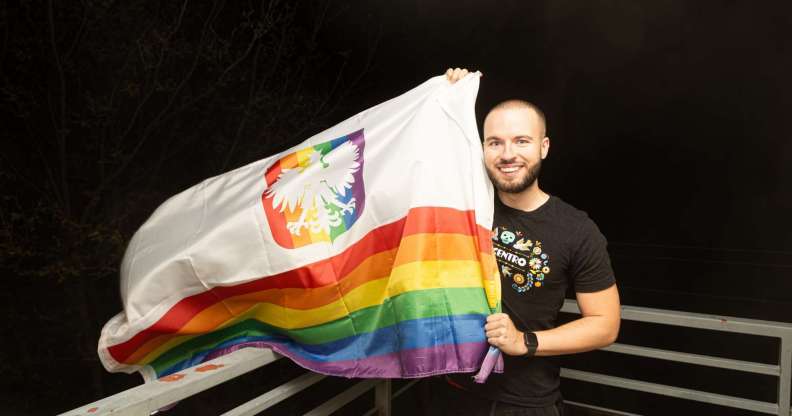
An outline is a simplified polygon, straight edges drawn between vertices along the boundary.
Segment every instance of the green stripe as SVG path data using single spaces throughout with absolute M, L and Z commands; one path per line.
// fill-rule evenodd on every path
M 407 292 L 392 298 L 386 298 L 383 304 L 373 306 L 353 312 L 347 317 L 312 327 L 289 330 L 266 324 L 254 319 L 248 319 L 216 331 L 195 337 L 166 351 L 149 364 L 158 371 L 168 368 L 182 360 L 199 352 L 209 350 L 230 339 L 245 336 L 268 336 L 279 335 L 288 337 L 301 344 L 315 345 L 334 341 L 351 336 L 374 331 L 402 321 L 441 316 L 473 314 L 489 315 L 490 310 L 487 304 L 483 288 L 442 288 Z

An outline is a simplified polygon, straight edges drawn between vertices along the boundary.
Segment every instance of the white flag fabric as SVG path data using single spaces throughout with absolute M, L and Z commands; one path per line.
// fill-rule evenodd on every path
M 499 308 L 500 288 L 490 237 L 493 211 L 493 189 L 484 169 L 474 110 L 480 75 L 472 74 L 452 85 L 443 77 L 435 77 L 404 94 L 365 111 L 281 153 L 209 179 L 169 199 L 153 213 L 131 240 L 121 267 L 121 288 L 124 311 L 110 320 L 102 331 L 98 353 L 108 371 L 141 371 L 148 380 L 173 374 L 199 363 L 245 347 L 272 348 L 314 372 L 350 377 L 413 377 L 478 370 L 489 348 L 482 328 L 487 315 Z

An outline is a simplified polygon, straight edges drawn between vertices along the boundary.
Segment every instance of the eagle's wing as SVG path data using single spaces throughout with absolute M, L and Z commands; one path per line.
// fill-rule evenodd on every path
M 302 197 L 304 192 L 304 185 L 301 180 L 300 170 L 296 169 L 286 169 L 281 172 L 276 180 L 266 191 L 267 197 L 272 199 L 272 207 L 276 209 L 280 206 L 280 213 L 288 208 L 292 212 Z
M 280 206 L 280 212 L 285 211 L 287 207 L 290 211 L 294 211 L 298 204 L 308 208 L 312 207 L 316 202 L 316 190 L 321 187 L 318 162 L 320 156 L 319 152 L 314 151 L 309 157 L 313 163 L 302 169 L 284 169 L 280 174 L 275 182 L 266 191 L 268 197 L 273 197 L 273 208 Z
M 358 162 L 359 150 L 358 146 L 348 141 L 342 144 L 324 156 L 323 160 L 329 166 L 321 171 L 321 182 L 325 183 L 327 188 L 320 187 L 322 196 L 326 196 L 325 200 L 328 202 L 337 197 L 334 195 L 328 195 L 324 193 L 325 189 L 340 196 L 346 195 L 347 189 L 350 189 L 355 180 L 353 174 L 359 170 L 361 164 Z
M 337 200 L 337 197 L 345 195 L 347 190 L 351 188 L 354 178 L 353 174 L 358 171 L 360 165 L 358 161 L 359 151 L 356 145 L 347 141 L 331 151 L 320 161 L 316 161 L 302 170 L 298 169 L 284 169 L 277 179 L 266 191 L 267 197 L 272 198 L 273 209 L 280 207 L 281 213 L 287 209 L 294 211 L 298 204 L 307 209 Z M 323 161 L 328 167 L 322 169 Z

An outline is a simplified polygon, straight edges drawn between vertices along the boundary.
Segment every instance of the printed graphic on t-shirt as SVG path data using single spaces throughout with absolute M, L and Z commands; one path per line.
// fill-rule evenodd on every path
M 492 231 L 492 237 L 495 255 L 498 261 L 501 275 L 511 280 L 511 287 L 519 293 L 524 293 L 533 288 L 540 288 L 545 284 L 545 280 L 551 271 L 550 266 L 550 256 L 544 252 L 541 241 L 528 239 L 521 231 L 512 231 L 501 225 Z

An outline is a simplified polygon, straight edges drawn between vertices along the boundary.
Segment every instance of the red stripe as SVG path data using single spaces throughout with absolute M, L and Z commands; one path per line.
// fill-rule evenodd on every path
M 291 235 L 286 229 L 285 216 L 273 206 L 272 195 L 268 195 L 266 190 L 261 196 L 262 205 L 272 234 L 275 241 L 284 248 L 294 248 L 294 242 Z M 268 169 L 265 175 L 266 183 L 268 189 L 276 181 L 281 172 L 281 161 L 279 160 Z M 286 204 L 286 201 L 282 201 L 282 204 Z
M 266 171 L 265 176 L 267 187 L 270 187 L 277 179 L 281 172 L 281 164 L 279 159 Z
M 264 277 L 247 283 L 225 287 L 216 287 L 208 291 L 185 298 L 178 302 L 155 323 L 123 343 L 109 347 L 108 350 L 115 360 L 122 362 L 142 345 L 158 335 L 176 332 L 202 310 L 226 298 L 274 288 L 304 288 L 319 287 L 338 282 L 362 262 L 371 255 L 397 247 L 404 236 L 421 233 L 452 233 L 478 236 L 480 250 L 491 253 L 490 231 L 477 225 L 473 211 L 461 211 L 449 208 L 423 207 L 411 209 L 406 217 L 373 230 L 360 240 L 338 255 L 292 270 L 268 277 Z

